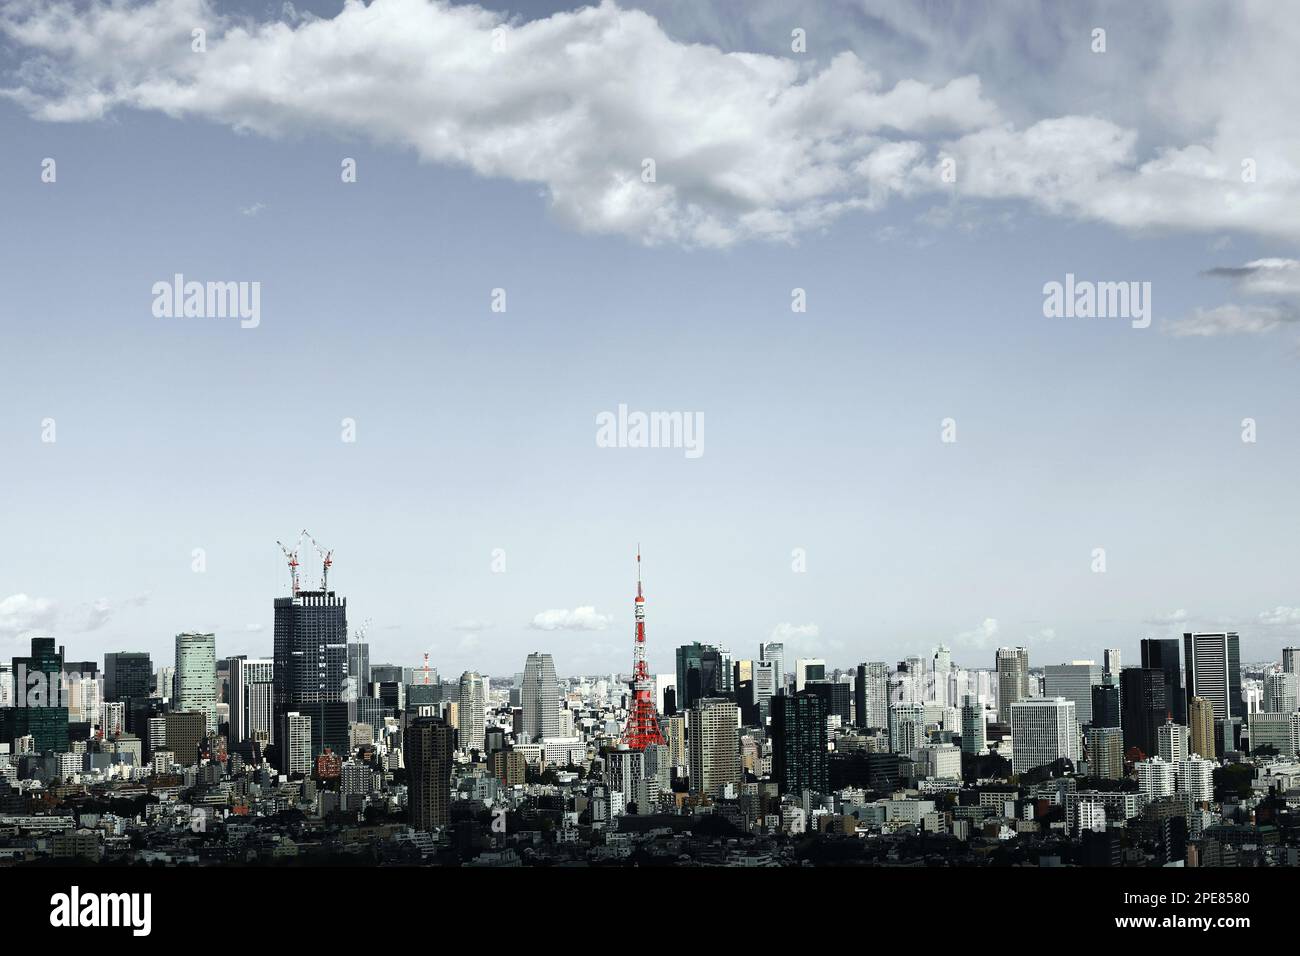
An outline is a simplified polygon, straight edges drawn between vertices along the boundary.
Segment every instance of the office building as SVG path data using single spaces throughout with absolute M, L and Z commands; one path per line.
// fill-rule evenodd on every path
M 217 668 L 215 638 L 214 634 L 182 633 L 175 637 L 175 685 L 173 695 L 173 708 L 180 711 L 198 711 L 203 713 L 207 720 L 207 729 L 213 731 L 217 730 Z
M 1092 661 L 1076 661 L 1066 664 L 1044 666 L 1043 697 L 1062 697 L 1075 703 L 1077 718 L 1082 726 L 1092 724 L 1092 687 L 1101 683 L 1103 675 L 1102 668 Z
M 1014 773 L 1022 773 L 1064 758 L 1076 764 L 1079 759 L 1078 724 L 1074 702 L 1061 697 L 1022 700 L 1011 704 L 1012 761 Z
M 760 661 L 772 662 L 775 679 L 775 692 L 780 692 L 785 689 L 784 645 L 779 642 L 769 642 L 760 645 Z
M 1124 759 L 1123 730 L 1117 726 L 1099 726 L 1094 723 L 1085 733 L 1090 776 L 1118 781 L 1124 778 Z
M 1103 664 L 1104 676 L 1110 676 L 1117 686 L 1121 667 L 1121 651 L 1117 648 L 1107 648 L 1103 653 Z
M 120 701 L 133 698 L 146 698 L 150 696 L 150 686 L 153 676 L 150 655 L 145 652 L 107 652 L 105 657 L 103 695 L 104 701 Z
M 229 738 L 232 745 L 254 739 L 264 746 L 275 743 L 274 706 L 274 660 L 237 657 L 229 660 L 230 686 L 230 699 Z
M 1284 647 L 1282 650 L 1282 668 L 1284 672 L 1293 674 L 1300 673 L 1299 665 L 1300 667 L 1300 648 L 1294 647 Z
M 1103 675 L 1102 682 L 1093 686 L 1091 691 L 1092 703 L 1092 712 L 1090 725 L 1096 727 L 1120 727 L 1122 722 L 1121 701 L 1119 676 Z
M 367 693 L 372 680 L 369 656 L 369 646 L 367 642 L 357 641 L 348 641 L 347 650 L 349 689 L 357 695 Z
M 954 702 L 949 699 L 949 684 L 952 672 L 951 651 L 945 646 L 940 644 L 933 655 L 932 664 L 933 686 L 931 698 L 933 702 L 944 705 Z
M 805 681 L 804 692 L 814 693 L 822 697 L 826 704 L 827 716 L 838 717 L 841 726 L 848 727 L 851 723 L 852 686 L 846 681 L 815 679 Z
M 1029 697 L 1028 666 L 1028 653 L 1024 647 L 1002 647 L 997 650 L 995 657 L 995 668 L 998 678 L 998 718 L 1001 723 L 1010 723 L 1011 706 Z
M 313 766 L 314 749 L 312 719 L 310 715 L 290 711 L 285 717 L 284 725 L 284 738 L 279 745 L 283 751 L 284 771 L 289 775 L 299 774 L 304 775 L 310 773 Z
M 188 767 L 198 762 L 200 749 L 207 739 L 207 716 L 203 711 L 174 711 L 163 715 L 164 743 L 167 750 L 171 751 L 176 762 L 182 766 Z
M 523 712 L 523 732 L 531 742 L 539 742 L 548 738 L 561 736 L 561 723 L 559 685 L 552 657 L 550 653 L 534 652 L 528 655 L 523 673 L 520 699 Z
M 1164 761 L 1174 764 L 1188 756 L 1190 735 L 1188 728 L 1170 720 L 1168 720 L 1157 729 L 1157 753 Z
M 705 698 L 694 702 L 688 717 L 690 784 L 691 790 L 716 799 L 723 796 L 728 788 L 737 789 L 742 778 L 739 756 L 738 723 L 738 709 L 734 701 L 723 698 Z
M 809 681 L 824 680 L 826 676 L 826 664 L 824 659 L 801 659 L 796 659 L 795 676 L 795 692 L 801 692 Z
M 975 755 L 984 753 L 987 748 L 986 725 L 983 706 L 975 695 L 965 695 L 961 711 L 961 749 L 963 753 Z
M 889 732 L 891 752 L 896 753 L 909 754 L 927 742 L 929 738 L 926 732 L 925 707 L 921 704 L 906 704 L 901 703 L 891 705 L 889 713 Z
M 772 719 L 771 730 L 773 742 L 772 775 L 778 784 L 780 793 L 798 793 L 809 790 L 819 794 L 827 792 L 828 757 L 827 752 L 827 699 L 823 696 L 807 690 L 793 695 L 775 697 L 772 701 Z
M 273 650 L 274 671 L 273 692 L 277 741 L 291 712 L 309 720 L 312 735 L 310 763 L 328 747 L 336 754 L 348 752 L 347 711 L 349 682 L 346 601 L 331 591 L 298 591 L 293 597 L 275 598 Z M 342 720 L 339 709 L 328 705 L 342 704 Z M 277 751 L 286 752 L 286 748 L 278 746 Z
M 1130 749 L 1136 747 L 1144 758 L 1158 753 L 1158 731 L 1168 718 L 1171 708 L 1166 696 L 1167 686 L 1166 676 L 1163 670 L 1137 667 L 1126 667 L 1121 672 L 1121 693 L 1122 723 L 1126 753 Z
M 689 710 L 696 701 L 708 697 L 728 696 L 733 695 L 730 653 L 724 648 L 694 642 L 676 649 L 676 668 L 677 706 L 679 710 Z
M 1205 698 L 1211 705 L 1217 726 L 1228 720 L 1239 720 L 1245 716 L 1242 698 L 1238 633 L 1233 632 L 1220 633 L 1188 633 L 1184 635 L 1184 658 L 1187 678 L 1186 695 L 1189 702 L 1195 695 Z
M 69 748 L 69 712 L 62 686 L 64 652 L 62 647 L 57 647 L 54 638 L 38 637 L 30 640 L 31 654 L 27 657 L 14 657 L 12 663 L 14 706 L 0 712 L 0 743 L 11 743 L 20 738 L 31 736 L 31 750 L 38 754 L 67 752 Z
M 1179 655 L 1179 641 L 1175 638 L 1170 639 L 1143 639 L 1140 645 L 1141 667 L 1149 669 L 1155 669 L 1163 671 L 1165 682 L 1165 697 L 1170 709 L 1170 715 L 1175 723 L 1187 725 L 1187 699 L 1183 689 L 1182 678 L 1182 670 Z

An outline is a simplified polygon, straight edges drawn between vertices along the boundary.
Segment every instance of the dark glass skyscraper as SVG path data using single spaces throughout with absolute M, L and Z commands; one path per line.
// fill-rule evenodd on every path
M 103 697 L 107 701 L 120 701 L 132 698 L 149 698 L 152 676 L 152 668 L 150 656 L 147 652 L 107 652 L 105 656 Z
M 1141 644 L 1141 664 L 1143 668 L 1160 670 L 1165 674 L 1166 698 L 1170 708 L 1170 715 L 1174 722 L 1186 726 L 1188 701 L 1183 691 L 1182 676 L 1179 654 L 1179 641 L 1172 639 L 1142 639 Z
M 773 738 L 773 759 L 772 774 L 778 783 L 781 793 L 801 793 L 804 789 L 824 794 L 828 788 L 827 718 L 827 700 L 823 695 L 806 690 L 790 696 L 778 695 L 771 700 L 771 727 Z
M 312 756 L 319 756 L 328 745 L 336 753 L 347 753 L 347 692 L 348 665 L 346 599 L 337 597 L 334 591 L 300 591 L 293 597 L 276 599 L 274 603 L 273 692 L 276 739 L 282 744 L 289 739 L 285 723 L 288 713 L 296 712 L 312 719 Z M 286 754 L 281 753 L 280 760 L 283 769 Z
M 56 647 L 54 638 L 31 638 L 31 657 L 14 657 L 12 663 L 15 707 L 10 709 L 3 730 L 5 741 L 10 742 L 19 737 L 32 736 L 36 753 L 66 752 L 70 749 L 68 708 L 61 689 L 64 653 L 62 647 Z
M 1107 677 L 1102 683 L 1093 685 L 1091 689 L 1092 705 L 1092 714 L 1091 727 L 1121 727 L 1121 698 L 1119 685 Z
M 692 644 L 678 647 L 676 652 L 677 704 L 679 709 L 686 710 L 693 706 L 695 702 L 703 698 L 728 697 L 732 695 L 729 654 L 717 647 L 696 642 Z
M 1123 742 L 1126 751 L 1136 746 L 1147 758 L 1158 753 L 1158 729 L 1165 723 L 1170 709 L 1166 694 L 1166 679 L 1164 671 L 1153 668 L 1126 667 L 1120 671 L 1121 687 Z

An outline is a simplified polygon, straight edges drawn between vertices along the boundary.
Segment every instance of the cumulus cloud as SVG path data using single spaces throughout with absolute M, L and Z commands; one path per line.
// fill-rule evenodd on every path
M 820 637 L 820 626 L 814 623 L 795 624 L 788 622 L 781 622 L 774 627 L 770 637 L 771 641 L 787 644 L 794 644 L 811 641 Z
M 612 616 L 599 614 L 593 606 L 581 606 L 572 610 L 560 609 L 553 609 L 542 611 L 535 616 L 530 625 L 531 628 L 545 631 L 564 630 L 593 631 L 606 629 L 612 621 Z
M 17 593 L 0 600 L 0 636 L 12 638 L 36 631 L 47 632 L 53 630 L 58 616 L 58 609 L 55 602 L 47 598 L 31 597 L 24 593 Z
M 954 640 L 959 644 L 981 648 L 986 647 L 997 638 L 1000 629 L 998 621 L 992 618 L 986 618 L 975 628 L 959 633 Z
M 1283 258 L 1266 258 L 1252 261 L 1240 266 L 1219 266 L 1205 271 L 1203 275 L 1231 280 L 1236 290 L 1243 295 L 1268 297 L 1268 302 L 1232 302 L 1214 307 L 1196 308 L 1186 317 L 1165 323 L 1163 329 L 1168 333 L 1182 337 L 1211 337 L 1245 334 L 1265 334 L 1300 320 L 1300 310 L 1289 297 L 1300 292 L 1300 261 Z
M 1148 625 L 1157 626 L 1170 626 L 1181 625 L 1187 622 L 1189 618 L 1188 612 L 1184 609 L 1180 608 L 1164 614 L 1159 614 L 1149 618 L 1145 621 Z
M 1230 109 L 1257 114 L 1260 106 L 1218 102 L 1217 124 L 1207 141 L 1159 143 L 1138 152 L 1139 130 L 1093 114 L 1048 116 L 1018 125 L 1009 122 L 974 74 L 888 80 L 852 51 L 822 61 L 722 49 L 673 39 L 651 15 L 606 3 L 524 22 L 475 6 L 428 0 L 349 0 L 332 19 L 287 14 L 277 22 L 228 15 L 206 0 L 73 3 L 15 0 L 0 11 L 0 29 L 18 53 L 20 66 L 2 94 L 43 120 L 95 120 L 125 107 L 206 119 L 269 136 L 324 133 L 413 149 L 426 161 L 469 168 L 481 175 L 539 184 L 559 218 L 582 230 L 625 235 L 646 243 L 721 246 L 749 239 L 788 240 L 850 211 L 878 209 L 892 198 L 944 193 L 975 199 L 1018 199 L 1053 213 L 1134 228 L 1243 229 L 1298 239 L 1298 217 L 1285 214 L 1300 196 L 1289 122 L 1255 124 L 1248 139 Z M 1249 154 L 1266 172 L 1243 183 L 1240 159 Z M 191 53 L 191 29 L 207 29 L 207 53 Z M 943 182 L 942 163 L 956 160 L 956 182 Z M 655 182 L 643 181 L 645 159 L 655 162 Z
M 1272 609 L 1260 612 L 1258 619 L 1260 624 L 1272 626 L 1288 626 L 1300 624 L 1300 608 L 1285 606 L 1278 606 Z

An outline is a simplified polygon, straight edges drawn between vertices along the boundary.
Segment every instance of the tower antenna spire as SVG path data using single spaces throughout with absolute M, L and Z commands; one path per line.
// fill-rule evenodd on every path
M 632 702 L 624 729 L 623 740 L 630 750 L 642 751 L 650 744 L 663 745 L 664 741 L 659 726 L 651 682 L 645 657 L 645 604 L 640 573 L 641 557 L 638 542 L 637 551 L 637 593 L 634 604 L 635 617 L 634 664 L 631 686 L 633 693 Z

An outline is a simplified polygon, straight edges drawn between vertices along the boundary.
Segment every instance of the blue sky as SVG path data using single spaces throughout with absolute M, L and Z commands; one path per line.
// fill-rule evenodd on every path
M 506 42 L 546 66 L 550 92 L 527 96 L 474 61 L 423 79 L 400 67 L 463 59 L 465 38 L 489 38 L 498 13 L 408 0 L 376 0 L 366 12 L 391 41 L 346 57 L 321 39 L 355 35 L 338 3 L 236 14 L 180 0 L 104 8 L 0 3 L 5 362 L 0 420 L 0 641 L 16 649 L 33 633 L 54 633 L 77 659 L 142 647 L 169 661 L 176 631 L 215 629 L 220 654 L 269 654 L 271 606 L 288 579 L 276 542 L 306 526 L 337 555 L 331 583 L 348 596 L 353 626 L 371 618 L 372 659 L 509 675 L 532 649 L 551 650 L 562 673 L 629 669 L 636 542 L 643 548 L 652 670 L 669 671 L 673 645 L 700 639 L 748 657 L 775 635 L 797 654 L 844 666 L 952 647 L 958 663 L 988 667 L 998 644 L 1026 644 L 1032 665 L 1070 660 L 1192 628 L 1238 627 L 1250 659 L 1295 641 L 1296 344 L 1292 319 L 1300 174 L 1288 165 L 1292 88 L 1272 84 L 1291 25 L 1247 4 L 1235 15 L 1200 6 L 1092 7 L 1079 14 L 1015 3 L 990 14 L 980 43 L 903 5 L 837 3 L 727 17 L 709 5 L 604 6 L 569 22 L 540 7 L 514 8 Z M 151 286 L 180 272 L 193 279 L 261 282 L 261 323 L 153 317 Z M 1044 318 L 1042 286 L 1065 277 L 1152 283 L 1155 321 Z M 619 407 L 701 413 L 705 452 L 596 447 L 595 416 Z M 182 54 L 70 44 L 51 36 L 101 37 L 137 23 L 170 24 Z M 1203 46 L 1210 19 L 1222 40 L 1254 45 L 1252 96 L 1205 93 L 1241 80 Z M 663 192 L 624 194 L 611 185 L 611 168 L 657 151 Z M 773 88 L 808 100 L 778 122 L 755 107 Z M 184 59 L 195 18 L 209 25 L 211 68 Z M 257 76 L 269 51 L 285 51 L 295 81 Z M 955 188 L 927 177 L 946 154 L 959 156 Z M 1110 23 L 1105 54 L 1088 51 L 1090 24 Z M 1260 181 L 1242 186 L 1237 159 L 1260 157 Z M 789 29 L 806 24 L 809 53 L 789 54 Z M 764 55 L 752 74 L 733 71 L 735 52 Z M 602 74 L 634 94 L 588 95 Z M 358 160 L 358 183 L 340 182 L 342 158 Z M 791 312 L 791 289 L 807 290 L 808 312 Z M 40 182 L 42 158 L 57 160 L 57 182 Z M 507 312 L 489 310 L 492 289 L 507 290 Z M 957 442 L 940 442 L 940 421 L 956 420 Z M 1258 441 L 1241 441 L 1244 417 L 1257 420 Z M 340 441 L 342 419 L 356 420 L 357 441 Z M 206 572 L 192 571 L 192 549 L 206 550 Z

